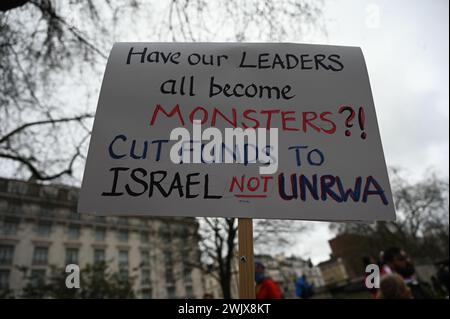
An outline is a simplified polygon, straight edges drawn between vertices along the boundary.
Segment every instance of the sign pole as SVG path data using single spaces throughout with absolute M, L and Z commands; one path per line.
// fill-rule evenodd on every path
M 254 275 L 255 269 L 254 265 L 253 244 L 253 226 L 251 218 L 238 218 L 238 242 L 239 264 L 239 299 L 255 299 L 255 286 Z

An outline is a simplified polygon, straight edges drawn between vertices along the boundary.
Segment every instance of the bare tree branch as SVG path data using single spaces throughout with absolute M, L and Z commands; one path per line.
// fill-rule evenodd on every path
M 56 119 L 51 119 L 26 123 L 16 128 L 2 137 L 0 137 L 0 144 L 5 142 L 6 141 L 11 137 L 14 135 L 19 133 L 28 128 L 35 126 L 45 125 L 49 124 L 53 125 L 58 123 L 62 123 L 76 121 L 80 121 L 84 119 L 93 118 L 94 114 L 84 114 L 73 117 L 71 117 Z

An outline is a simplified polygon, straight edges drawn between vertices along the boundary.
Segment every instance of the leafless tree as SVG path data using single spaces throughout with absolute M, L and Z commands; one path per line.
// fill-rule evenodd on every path
M 162 17 L 168 21 L 168 30 L 162 27 L 159 34 L 162 39 L 173 41 L 209 41 L 213 40 L 234 41 L 297 41 L 314 31 L 325 32 L 320 20 L 321 12 L 321 2 L 297 1 L 274 1 L 270 0 L 260 1 L 255 0 L 245 1 L 236 0 L 212 2 L 183 0 L 170 2 L 166 12 Z M 206 271 L 217 280 L 220 285 L 223 297 L 227 299 L 232 297 L 231 289 L 233 273 L 236 268 L 237 218 L 202 218 L 200 222 L 200 243 L 203 254 L 203 262 L 197 265 L 201 267 L 210 266 Z M 255 249 L 264 249 L 277 247 L 279 252 L 291 243 L 297 234 L 306 229 L 305 224 L 297 222 L 274 220 L 255 220 L 254 227 Z
M 14 171 L 16 176 L 32 178 L 43 181 L 55 180 L 81 170 L 87 149 L 93 114 L 90 96 L 96 96 L 108 50 L 114 41 L 131 38 L 143 41 L 299 41 L 311 38 L 314 32 L 325 33 L 320 17 L 322 1 L 300 0 L 231 0 L 209 1 L 204 0 L 130 1 L 121 0 L 113 1 L 75 0 L 68 2 L 52 0 L 15 0 L 2 2 L 0 10 L 0 162 L 2 173 Z M 231 297 L 230 286 L 233 259 L 236 249 L 237 219 L 226 219 L 203 219 L 202 234 L 205 255 L 209 256 L 218 270 L 216 274 L 226 298 Z M 255 239 L 258 247 L 267 243 L 284 245 L 294 232 L 304 228 L 289 222 L 273 221 L 256 221 L 255 226 Z M 86 79 L 91 77 L 98 78 L 97 89 L 75 90 L 86 85 Z M 73 109 L 67 105 L 77 105 Z
M 238 218 L 201 218 L 199 231 L 200 237 L 200 244 L 203 257 L 201 265 L 208 274 L 218 281 L 221 288 L 223 297 L 226 299 L 232 298 L 232 279 L 236 275 L 238 258 L 237 254 Z M 270 247 L 272 250 L 275 246 L 276 252 L 281 252 L 295 241 L 298 234 L 307 230 L 306 224 L 300 222 L 276 220 L 254 219 L 254 240 L 255 250 L 264 251 Z
M 283 0 L 245 1 L 239 0 L 217 1 L 189 0 L 145 1 L 140 0 L 126 1 L 109 1 L 78 0 L 67 2 L 48 0 L 8 0 L 0 4 L 0 162 L 5 171 L 14 171 L 16 176 L 44 180 L 51 180 L 81 170 L 87 148 L 93 115 L 92 104 L 87 92 L 95 96 L 99 86 L 90 91 L 73 92 L 75 87 L 86 85 L 86 79 L 93 76 L 99 79 L 111 44 L 122 37 L 129 39 L 131 26 L 137 26 L 142 37 L 159 41 L 246 41 L 250 40 L 271 41 L 294 41 L 317 29 L 321 29 L 320 16 L 321 3 L 305 0 Z M 69 103 L 68 97 L 76 99 L 78 103 Z M 73 81 L 78 71 L 78 82 Z M 75 168 L 78 158 L 82 162 Z
M 433 172 L 428 173 L 423 179 L 417 182 L 411 182 L 404 178 L 400 170 L 391 169 L 391 182 L 397 215 L 396 222 L 379 222 L 371 224 L 361 223 L 331 224 L 331 228 L 340 234 L 349 233 L 367 237 L 368 253 L 372 250 L 377 252 L 390 246 L 398 246 L 404 248 L 413 256 L 419 259 L 437 260 L 448 258 L 449 252 L 449 187 L 448 180 L 443 179 Z
M 66 102 L 71 96 L 58 97 L 65 85 L 69 83 L 65 78 L 70 78 L 70 72 L 75 64 L 82 68 L 85 62 L 93 64 L 106 58 L 100 42 L 89 37 L 69 21 L 69 10 L 77 8 L 85 13 L 86 21 L 90 23 L 91 28 L 98 26 L 98 6 L 92 1 L 73 1 L 64 6 L 58 6 L 56 1 L 44 0 L 2 2 L 0 9 L 0 161 L 3 170 L 14 170 L 16 176 L 46 181 L 73 174 L 75 161 L 83 157 L 84 149 L 80 149 L 88 139 L 90 132 L 90 120 L 94 113 L 87 107 L 71 110 Z

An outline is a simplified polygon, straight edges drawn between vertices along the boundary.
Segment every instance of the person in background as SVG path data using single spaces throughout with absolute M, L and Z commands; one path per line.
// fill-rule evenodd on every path
M 381 279 L 380 288 L 377 295 L 376 299 L 411 299 L 413 298 L 411 290 L 406 284 L 404 280 L 400 275 L 393 273 L 385 276 Z
M 406 285 L 410 288 L 412 295 L 414 299 L 422 299 L 429 298 L 429 295 L 418 281 L 415 276 L 415 268 L 409 257 L 404 250 L 397 247 L 392 247 L 384 251 L 383 258 L 385 264 L 381 272 L 381 276 L 388 276 L 391 274 L 396 274 L 400 275 L 403 279 Z
M 277 283 L 271 278 L 265 275 L 265 266 L 259 262 L 255 262 L 255 270 L 256 292 L 256 299 L 279 299 L 283 298 L 283 294 L 281 289 Z
M 439 285 L 440 285 L 445 288 L 447 299 L 449 295 L 450 286 L 449 288 L 449 285 L 450 281 L 449 280 L 449 261 L 447 260 L 439 264 L 439 268 L 436 279 Z
M 304 299 L 308 299 L 312 297 L 314 293 L 313 290 L 313 285 L 308 282 L 307 279 L 306 275 L 304 275 L 297 279 L 297 280 L 295 284 L 296 292 L 297 297 Z
M 379 255 L 379 261 L 380 273 L 381 277 L 392 273 L 392 271 L 388 265 L 386 264 L 384 256 L 384 251 L 381 251 Z

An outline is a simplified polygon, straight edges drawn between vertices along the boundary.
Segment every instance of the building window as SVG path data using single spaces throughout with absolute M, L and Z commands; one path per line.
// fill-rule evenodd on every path
M 59 188 L 48 186 L 46 186 L 41 188 L 41 195 L 42 197 L 52 199 L 57 197 L 58 189 Z
M 169 244 L 172 240 L 172 238 L 170 224 L 166 223 L 165 223 L 161 225 L 160 232 L 160 236 L 161 236 L 163 241 L 167 244 Z
M 189 283 L 193 282 L 192 281 L 192 269 L 189 265 L 185 265 L 184 268 L 184 280 Z
M 188 226 L 183 226 L 181 229 L 181 233 L 180 237 L 181 236 L 183 240 L 187 240 L 190 239 L 191 236 L 190 229 Z
M 152 297 L 152 290 L 150 289 L 142 289 L 141 293 L 141 297 L 144 299 L 151 299 Z
M 122 230 L 119 230 L 118 234 L 118 238 L 120 242 L 127 242 L 128 240 L 128 230 L 124 229 L 120 229 Z
M 189 298 L 193 298 L 194 296 L 193 289 L 192 285 L 186 285 L 185 290 L 186 288 L 186 297 Z
M 129 277 L 129 275 L 128 268 L 123 268 L 119 269 L 119 279 L 122 281 L 128 281 Z
M 172 267 L 167 268 L 166 266 L 165 273 L 166 284 L 171 285 L 175 283 L 173 271 Z
M 94 252 L 94 263 L 106 262 L 105 261 L 105 250 L 103 249 L 95 249 Z
M 147 228 L 148 224 L 148 220 L 144 218 L 139 218 L 138 221 L 139 225 L 144 226 L 146 226 Z
M 25 195 L 27 194 L 28 186 L 28 184 L 23 182 L 10 182 L 8 186 L 9 186 L 9 192 L 14 193 Z
M 35 247 L 33 257 L 33 264 L 36 265 L 47 265 L 48 263 L 48 247 Z
M 2 228 L 0 229 L 0 233 L 2 233 L 4 235 L 15 235 L 17 234 L 20 222 L 20 219 L 16 218 L 5 218 L 3 221 Z
M 145 251 L 141 251 L 141 266 L 146 267 L 144 266 L 149 266 L 150 264 L 150 256 L 149 251 L 143 250 Z
M 59 189 L 58 192 L 58 199 L 62 201 L 67 201 L 68 197 L 68 195 L 69 191 L 66 189 Z
M 129 260 L 129 255 L 128 250 L 119 250 L 118 255 L 119 276 L 120 280 L 126 281 L 128 280 L 129 272 L 128 274 Z
M 172 253 L 169 251 L 165 251 L 167 252 L 164 252 L 165 271 L 166 283 L 169 284 L 174 284 L 175 279 L 174 281 L 173 266 Z
M 141 234 L 141 243 L 149 243 L 149 233 L 146 231 L 142 231 Z
M 68 236 L 70 240 L 78 240 L 80 236 L 80 226 L 78 225 L 70 225 L 68 229 Z
M 11 265 L 13 261 L 14 250 L 14 246 L 8 245 L 0 245 L 0 265 Z
M 141 272 L 141 285 L 150 285 L 151 281 L 150 274 L 150 270 L 148 269 L 142 269 Z
M 41 236 L 42 237 L 49 237 L 51 232 L 51 222 L 44 222 L 42 221 L 38 223 L 37 228 L 37 235 Z
M 28 195 L 35 196 L 39 196 L 40 190 L 40 185 L 33 184 L 29 184 L 28 187 L 29 188 L 28 191 Z
M 8 181 L 6 180 L 0 180 L 0 191 L 2 192 L 6 192 L 8 188 Z
M 8 270 L 0 270 L 0 289 L 9 289 L 9 283 L 10 271 Z
M 125 217 L 117 217 L 117 224 L 124 225 L 128 225 L 129 223 L 129 218 Z
M 76 220 L 81 220 L 81 214 L 76 212 L 71 212 L 73 211 L 69 212 L 68 217 L 69 219 Z
M 95 219 L 95 221 L 101 223 L 105 223 L 106 221 L 106 217 L 104 216 L 96 216 Z
M 128 250 L 119 250 L 118 260 L 119 264 L 119 268 L 128 268 L 129 264 L 129 257 Z
M 176 296 L 175 292 L 175 288 L 172 284 L 172 286 L 168 286 L 166 287 L 167 291 L 167 295 L 169 299 L 174 299 Z
M 31 276 L 30 278 L 31 284 L 34 288 L 35 287 L 44 283 L 45 283 L 46 270 L 44 269 L 32 269 L 31 272 Z
M 100 227 L 95 229 L 95 240 L 98 241 L 105 241 L 106 235 L 106 229 L 102 227 Z
M 168 267 L 172 267 L 172 255 L 170 251 L 166 251 L 165 253 L 164 251 L 164 258 L 165 266 Z
M 78 259 L 79 249 L 77 248 L 67 248 L 66 251 L 66 265 L 71 264 L 78 264 Z
M 49 207 L 47 207 L 41 206 L 39 212 L 39 216 L 44 217 L 51 217 L 49 218 L 53 217 L 53 209 Z
M 184 280 L 189 283 L 192 282 L 192 275 L 191 277 L 192 269 L 192 265 L 190 261 L 189 260 L 189 251 L 184 251 L 183 255 L 182 253 L 183 270 Z
M 173 272 L 172 268 L 167 268 L 166 271 L 166 283 L 170 284 L 174 284 L 174 279 Z
M 24 211 L 22 205 L 15 204 L 13 203 L 9 203 L 7 210 L 8 213 L 16 215 L 22 215 Z

